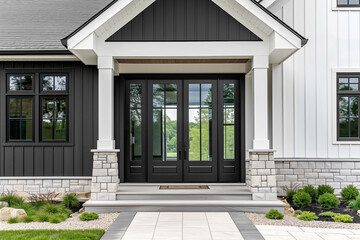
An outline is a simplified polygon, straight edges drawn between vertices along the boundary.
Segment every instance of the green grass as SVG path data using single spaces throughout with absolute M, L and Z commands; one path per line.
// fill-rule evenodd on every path
M 103 230 L 21 230 L 19 231 L 0 231 L 0 240 L 44 240 L 65 240 L 69 239 L 76 240 L 97 240 L 101 238 L 105 231 Z

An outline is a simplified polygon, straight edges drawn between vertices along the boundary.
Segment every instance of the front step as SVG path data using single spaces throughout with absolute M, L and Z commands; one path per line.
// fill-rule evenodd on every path
M 118 212 L 225 212 L 245 212 L 266 213 L 271 209 L 275 209 L 283 213 L 284 211 L 285 204 L 279 200 L 273 201 L 264 201 L 242 200 L 166 200 L 128 200 L 106 201 L 97 201 L 89 200 L 83 205 L 87 212 L 105 213 Z

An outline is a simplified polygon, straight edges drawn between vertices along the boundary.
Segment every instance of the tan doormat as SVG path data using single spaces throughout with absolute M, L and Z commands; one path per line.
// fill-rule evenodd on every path
M 160 189 L 209 189 L 209 187 L 205 185 L 164 185 L 160 186 Z

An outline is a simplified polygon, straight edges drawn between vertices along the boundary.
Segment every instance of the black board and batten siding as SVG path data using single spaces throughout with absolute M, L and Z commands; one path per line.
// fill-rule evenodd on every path
M 98 77 L 97 68 L 93 66 L 86 66 L 79 62 L 0 62 L 0 89 L 1 93 L 0 102 L 0 120 L 1 124 L 0 133 L 1 138 L 0 153 L 0 176 L 92 176 L 92 162 L 93 156 L 90 150 L 96 147 L 96 140 L 98 137 Z M 8 142 L 6 136 L 6 73 L 15 73 L 21 71 L 28 73 L 38 72 L 51 72 L 56 73 L 60 71 L 69 73 L 69 97 L 68 104 L 69 116 L 68 120 L 69 128 L 69 141 L 65 142 Z M 40 115 L 38 110 L 34 112 L 34 125 L 38 125 L 33 132 L 35 139 L 39 139 L 40 121 Z M 35 79 L 35 84 L 39 84 L 39 79 Z M 33 104 L 39 104 L 38 101 Z
M 117 32 L 107 39 L 107 41 L 119 42 L 120 41 L 261 41 L 261 39 L 218 6 L 210 0 L 157 0 Z

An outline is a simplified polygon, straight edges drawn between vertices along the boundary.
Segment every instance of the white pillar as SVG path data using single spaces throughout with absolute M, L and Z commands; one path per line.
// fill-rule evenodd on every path
M 266 150 L 270 148 L 269 140 L 268 135 L 268 78 L 269 56 L 254 56 L 253 61 L 252 71 L 253 83 L 253 102 L 254 132 L 253 149 L 262 150 Z
M 112 57 L 98 57 L 98 70 L 99 74 L 98 87 L 98 115 L 99 119 L 98 132 L 97 150 L 111 150 L 115 149 L 114 132 L 114 61 Z

